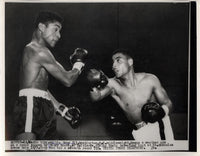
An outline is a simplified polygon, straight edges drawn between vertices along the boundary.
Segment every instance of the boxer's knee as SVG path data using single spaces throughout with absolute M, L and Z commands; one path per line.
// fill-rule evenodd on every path
M 19 134 L 16 136 L 16 140 L 36 140 L 36 135 L 34 133 L 30 132 L 26 132 Z

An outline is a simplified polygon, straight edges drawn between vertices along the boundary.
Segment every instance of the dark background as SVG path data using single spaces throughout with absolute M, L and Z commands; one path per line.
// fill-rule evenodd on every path
M 188 85 L 188 76 L 189 14 L 189 3 L 6 3 L 5 8 L 5 53 L 6 89 L 6 139 L 12 139 L 12 123 L 11 125 L 12 109 L 15 101 L 18 96 L 19 86 L 19 66 L 23 48 L 31 39 L 33 30 L 35 16 L 38 12 L 43 10 L 54 11 L 60 14 L 64 19 L 63 28 L 61 31 L 61 38 L 52 52 L 56 58 L 67 70 L 71 69 L 71 65 L 68 58 L 75 48 L 80 47 L 87 49 L 89 53 L 89 59 L 84 71 L 79 78 L 75 85 L 70 88 L 66 88 L 58 81 L 52 77 L 50 77 L 49 89 L 58 100 L 68 106 L 76 105 L 81 111 L 83 115 L 83 122 L 88 117 L 95 119 L 102 115 L 106 122 L 111 114 L 114 114 L 126 123 L 126 119 L 117 104 L 109 97 L 99 102 L 92 103 L 89 98 L 89 88 L 85 78 L 88 69 L 93 68 L 101 69 L 110 77 L 114 76 L 111 69 L 112 64 L 111 57 L 114 50 L 118 48 L 130 48 L 133 52 L 135 71 L 152 73 L 157 75 L 168 94 L 174 105 L 172 125 L 175 130 L 175 139 L 187 139 Z M 79 139 L 83 135 L 79 133 Z M 117 139 L 114 135 L 111 139 Z M 131 133 L 128 130 L 127 135 Z M 86 128 L 90 131 L 90 128 Z

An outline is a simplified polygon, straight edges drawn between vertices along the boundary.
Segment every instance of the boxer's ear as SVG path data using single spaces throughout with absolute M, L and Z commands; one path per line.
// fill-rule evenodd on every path
M 38 27 L 41 32 L 45 32 L 44 31 L 46 27 L 46 25 L 42 23 L 40 23 L 39 22 Z
M 128 59 L 128 63 L 131 67 L 133 64 L 133 59 L 131 58 Z

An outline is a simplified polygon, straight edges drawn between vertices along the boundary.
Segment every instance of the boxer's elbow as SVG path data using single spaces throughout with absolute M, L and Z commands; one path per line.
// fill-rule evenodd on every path
M 66 79 L 63 81 L 63 85 L 66 87 L 70 87 L 75 83 L 73 82 L 76 82 L 71 79 Z
M 170 113 L 173 112 L 173 105 L 170 99 L 168 103 L 169 111 Z
M 74 84 L 70 83 L 65 83 L 66 88 L 67 87 L 70 87 Z
M 92 102 L 95 102 L 100 100 L 101 99 L 101 95 L 100 94 L 96 94 L 90 93 L 90 98 Z
M 78 77 L 78 75 L 66 75 L 65 80 L 64 78 L 63 84 L 67 87 L 71 87 L 76 81 Z
M 72 85 L 73 84 L 68 82 L 70 81 L 63 81 L 63 85 L 66 87 L 71 87 Z
M 90 96 L 91 101 L 94 102 L 99 101 L 101 99 L 98 97 Z
M 168 108 L 169 109 L 169 113 L 170 115 L 173 111 L 173 107 L 172 103 L 170 99 L 168 99 L 165 104 Z

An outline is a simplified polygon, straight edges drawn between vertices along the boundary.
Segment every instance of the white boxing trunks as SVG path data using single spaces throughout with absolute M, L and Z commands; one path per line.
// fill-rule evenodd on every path
M 148 123 L 146 123 L 143 121 L 135 125 L 137 127 L 136 131 L 135 128 L 132 132 L 132 134 L 135 140 L 138 141 L 151 141 L 170 140 L 174 140 L 173 130 L 172 129 L 170 119 L 168 115 L 166 115 L 162 120 L 162 122 Z

